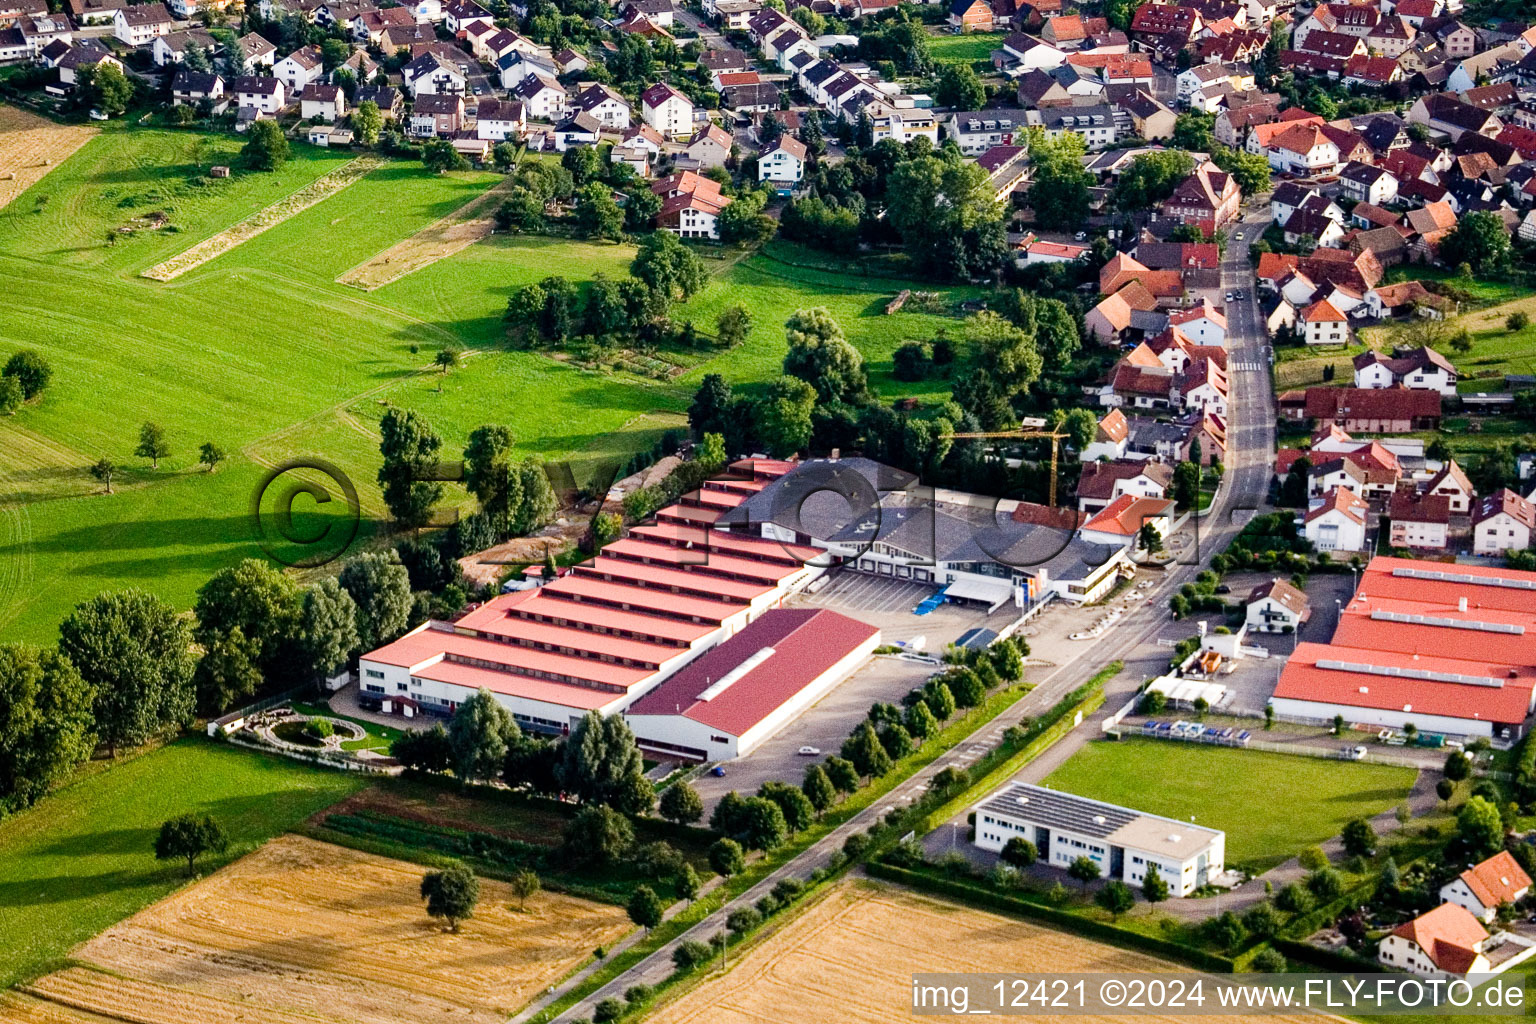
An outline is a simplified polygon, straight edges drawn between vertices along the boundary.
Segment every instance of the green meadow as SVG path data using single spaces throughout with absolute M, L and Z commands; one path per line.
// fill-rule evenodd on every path
M 337 284 L 334 278 L 468 202 L 499 179 L 482 171 L 433 176 L 413 162 L 394 162 L 167 284 L 143 279 L 139 273 L 284 198 L 351 159 L 346 154 L 295 144 L 294 159 L 273 175 L 240 171 L 238 139 L 221 136 L 112 126 L 0 212 L 0 282 L 8 314 L 0 320 L 0 360 L 19 347 L 37 348 L 53 363 L 55 379 L 43 398 L 0 422 L 0 637 L 47 643 L 72 605 L 103 590 L 140 585 L 186 607 L 212 571 L 261 551 L 248 506 L 265 473 L 293 459 L 326 459 L 355 482 L 363 515 L 362 539 L 378 530 L 384 513 L 376 485 L 378 420 L 391 405 L 425 413 L 453 453 L 480 423 L 508 424 L 523 453 L 569 463 L 576 483 L 592 482 L 681 422 L 699 377 L 711 371 L 748 386 L 770 380 L 785 352 L 782 323 L 797 307 L 827 304 L 870 363 L 872 380 L 884 394 L 934 399 L 948 391 L 941 382 L 898 383 L 890 377 L 891 354 L 900 343 L 959 326 L 953 317 L 882 311 L 906 282 L 809 269 L 766 254 L 709 261 L 715 278 L 676 314 L 711 332 L 720 309 L 740 301 L 754 313 L 752 336 L 738 349 L 712 354 L 672 382 L 576 368 L 549 355 L 511 348 L 500 316 L 514 289 L 555 273 L 579 282 L 627 275 L 632 247 L 548 237 L 494 236 L 370 293 Z M 173 453 L 155 469 L 134 454 L 140 425 L 148 420 L 165 428 Z M 444 345 L 464 349 L 463 365 L 443 377 L 430 364 Z M 197 463 L 197 449 L 208 440 L 229 457 L 212 475 Z M 119 467 L 109 496 L 87 470 L 103 456 Z M 216 163 L 237 167 L 229 180 L 205 177 Z

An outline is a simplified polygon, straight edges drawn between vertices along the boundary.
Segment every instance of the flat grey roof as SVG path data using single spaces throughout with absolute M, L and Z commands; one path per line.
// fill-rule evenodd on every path
M 1218 830 L 1130 809 L 1064 792 L 1027 784 L 1015 784 L 996 792 L 978 805 L 976 811 L 1006 817 L 1023 818 L 1043 826 L 1150 851 L 1160 849 L 1186 856 L 1224 834 Z

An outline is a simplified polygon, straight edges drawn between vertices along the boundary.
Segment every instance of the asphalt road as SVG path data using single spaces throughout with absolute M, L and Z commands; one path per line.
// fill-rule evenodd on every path
M 1247 244 L 1234 242 L 1222 263 L 1223 290 L 1246 292 L 1245 302 L 1228 304 L 1229 424 L 1225 484 L 1207 515 L 1192 522 L 1199 535 L 1187 563 L 1171 567 L 1149 601 L 1137 606 L 1104 639 L 1043 674 L 1031 676 L 1038 685 L 1030 695 L 956 745 L 955 751 L 976 745 L 994 746 L 1007 726 L 1049 708 L 1101 667 L 1115 660 L 1144 664 L 1167 659 L 1166 649 L 1156 647 L 1155 638 L 1167 621 L 1167 598 L 1209 564 L 1210 557 L 1225 549 L 1242 525 L 1265 504 L 1274 447 L 1275 417 L 1265 336 L 1254 296 L 1254 277 L 1247 259 Z M 939 758 L 721 909 L 555 1019 L 566 1024 L 589 1018 L 596 1003 L 637 983 L 657 984 L 673 972 L 672 951 L 683 941 L 705 941 L 725 928 L 725 919 L 732 910 L 755 903 L 783 876 L 805 877 L 826 863 L 849 835 L 868 829 L 893 807 L 908 804 L 922 795 L 932 776 L 951 760 Z M 1049 754 L 1060 760 L 1098 733 L 1091 720 L 1061 740 Z M 1121 702 L 1141 681 L 1132 673 L 1124 672 L 1108 690 L 1107 708 Z M 1255 211 L 1244 219 L 1244 238 L 1255 237 L 1267 221 L 1267 197 L 1255 197 Z M 539 1009 L 535 1002 L 513 1020 L 521 1020 Z

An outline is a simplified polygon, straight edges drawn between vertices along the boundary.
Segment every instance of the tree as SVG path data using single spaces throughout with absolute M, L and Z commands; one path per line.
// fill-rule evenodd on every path
M 753 797 L 742 800 L 736 837 L 746 849 L 768 851 L 782 844 L 788 832 L 788 826 L 782 811 L 777 803 L 762 797 Z M 790 792 L 800 793 L 791 788 Z
M 442 445 L 441 437 L 434 432 L 425 418 L 413 410 L 406 411 L 390 408 L 380 422 L 381 437 L 380 450 L 383 460 L 378 476 L 385 503 L 396 520 L 404 527 L 419 528 L 429 521 L 432 508 L 443 496 L 443 486 L 433 478 L 437 457 Z
M 1495 852 L 1503 846 L 1505 830 L 1498 808 L 1493 802 L 1481 796 L 1471 796 L 1457 813 L 1458 834 L 1466 846 L 1470 855 L 1479 859 Z
M 770 384 L 766 395 L 757 406 L 756 432 L 771 453 L 778 456 L 788 456 L 800 451 L 809 444 L 812 434 L 812 413 L 818 401 L 816 388 L 798 377 L 786 376 L 776 379 Z
M 461 356 L 457 349 L 450 347 L 444 347 L 435 354 L 433 362 L 440 370 L 441 375 L 445 376 L 449 370 L 457 367 Z M 440 378 L 437 390 L 442 392 L 442 383 Z
M 469 169 L 468 161 L 458 153 L 450 141 L 443 139 L 432 139 L 425 143 L 422 150 L 422 162 L 426 168 L 436 174 L 442 174 L 449 171 L 460 171 Z
M 806 771 L 802 782 L 801 789 L 818 816 L 832 806 L 836 799 L 837 792 L 825 769 L 820 764 L 813 764 Z
M 663 791 L 659 803 L 659 812 L 663 818 L 680 825 L 693 824 L 703 817 L 703 803 L 696 790 L 685 782 L 677 782 Z
M 1149 555 L 1155 555 L 1163 551 L 1164 547 L 1161 534 L 1153 522 L 1149 521 L 1143 524 L 1138 531 L 1137 538 L 1138 547 Z
M 657 894 L 648 886 L 643 884 L 636 887 L 632 893 L 627 906 L 627 912 L 631 921 L 638 926 L 645 928 L 648 933 L 662 922 L 665 908 Z
M 199 464 L 207 465 L 209 473 L 213 473 L 218 463 L 226 460 L 226 452 L 213 442 L 205 442 L 199 448 Z
M 788 348 L 783 364 L 785 374 L 800 378 L 813 386 L 822 402 L 842 402 L 860 404 L 868 393 L 868 381 L 862 355 L 847 341 L 839 324 L 825 306 L 796 310 L 785 323 Z
M 594 711 L 587 714 L 577 725 L 564 745 L 562 760 L 557 770 L 561 783 L 586 802 L 612 803 L 627 776 L 643 773 L 642 759 L 632 733 L 622 717 L 617 715 L 605 717 Z
M 1103 909 L 1111 913 L 1112 917 L 1117 919 L 1120 914 L 1130 910 L 1134 906 L 1135 898 L 1134 894 L 1128 885 L 1121 881 L 1115 880 L 1106 884 L 1095 896 L 1095 902 Z
M 373 145 L 378 142 L 383 124 L 383 117 L 375 101 L 365 99 L 354 106 L 351 115 L 351 122 L 358 141 L 364 145 Z
M 165 821 L 162 825 L 155 841 L 155 857 L 161 860 L 184 859 L 187 863 L 187 872 L 189 877 L 194 874 L 196 860 L 202 855 L 220 853 L 228 848 L 229 840 L 223 829 L 209 816 L 198 817 L 191 814 L 185 814 Z
M 1329 862 L 1323 850 L 1317 846 L 1311 846 L 1303 850 L 1298 856 L 1299 865 L 1305 870 L 1314 872 L 1327 867 Z
M 632 232 L 640 232 L 650 228 L 662 205 L 662 199 L 648 188 L 642 186 L 632 189 L 624 208 L 625 224 L 626 229 Z
M 236 627 L 226 631 L 212 635 L 204 646 L 204 653 L 197 663 L 193 680 L 199 709 L 209 717 L 221 714 L 229 708 L 253 696 L 262 686 L 264 679 L 259 662 L 259 645 L 245 636 L 242 630 Z
M 1264 191 L 1270 186 L 1271 170 L 1267 158 L 1262 154 L 1249 153 L 1245 150 L 1216 145 L 1210 150 L 1213 162 L 1222 169 L 1231 174 L 1244 198 Z
M 609 806 L 594 804 L 582 808 L 567 827 L 563 837 L 565 850 L 579 862 L 606 865 L 618 859 L 633 845 L 634 838 L 632 826 L 626 818 Z
M 1215 145 L 1213 135 L 1215 116 L 1192 111 L 1178 115 L 1171 139 L 1172 145 L 1181 149 L 1209 153 Z
M 442 773 L 453 767 L 453 745 L 446 729 L 440 722 L 422 731 L 404 731 L 390 745 L 390 755 L 409 770 Z
M 1036 344 L 1035 334 L 988 310 L 971 316 L 965 323 L 962 333 L 971 346 L 977 365 L 988 373 L 1006 399 L 1023 398 L 1029 388 L 1040 376 L 1044 363 Z
M 361 649 L 370 650 L 391 642 L 404 634 L 409 627 L 413 600 L 410 585 L 409 574 L 393 552 L 367 552 L 349 560 L 338 575 L 338 583 L 352 598 L 357 608 L 357 636 Z
M 750 932 L 761 924 L 762 916 L 758 911 L 751 907 L 741 907 L 730 912 L 727 918 L 727 928 L 738 937 Z
M 879 777 L 887 773 L 892 766 L 891 758 L 881 743 L 872 724 L 866 720 L 844 741 L 841 752 L 843 758 L 851 763 L 860 776 Z
M 742 304 L 734 304 L 725 308 L 719 315 L 716 322 L 716 342 L 722 347 L 731 348 L 745 341 L 749 335 L 752 324 L 752 318 L 748 309 Z M 719 380 L 719 375 L 707 375 L 705 380 L 712 376 Z M 727 399 L 729 394 L 727 386 Z
M 1204 922 L 1201 926 L 1201 931 L 1205 938 L 1222 951 L 1231 951 L 1240 946 L 1246 937 L 1246 931 L 1239 919 L 1231 911 L 1227 911 Z
M 513 516 L 523 499 L 520 475 L 511 462 L 513 436 L 507 427 L 495 425 L 486 425 L 473 429 L 464 450 L 464 485 L 478 499 L 482 511 L 490 520 L 498 537 L 508 535 Z
M 1082 884 L 1085 893 L 1088 884 L 1101 876 L 1101 872 L 1097 863 L 1087 856 L 1079 856 L 1068 866 L 1068 875 Z
M 134 94 L 134 85 L 117 65 L 111 64 L 94 64 L 84 83 L 85 94 L 93 106 L 110 116 L 118 116 L 124 113 Z
M 506 197 L 498 207 L 494 218 L 496 230 L 522 233 L 535 231 L 543 224 L 545 204 L 541 198 L 528 188 L 518 185 L 507 190 Z
M 1500 268 L 1508 263 L 1511 253 L 1509 236 L 1499 215 L 1491 211 L 1476 211 L 1465 215 L 1441 242 L 1438 256 L 1448 267 L 1466 263 L 1479 274 Z
M 493 780 L 500 775 L 509 750 L 517 746 L 521 739 L 521 731 L 509 711 L 487 690 L 483 688 L 456 709 L 448 729 L 454 753 L 454 770 L 463 781 Z
M 1006 842 L 1000 854 L 1000 859 L 1006 864 L 1021 869 L 1033 865 L 1038 859 L 1038 851 L 1033 843 L 1019 836 L 1013 836 Z
M 270 172 L 278 170 L 290 157 L 289 143 L 280 125 L 274 120 L 259 120 L 249 125 L 247 141 L 241 151 L 242 158 L 247 165 L 256 170 Z
M 39 353 L 34 350 L 20 350 L 11 355 L 0 372 L 0 377 L 12 379 L 19 385 L 23 400 L 30 400 L 43 392 L 53 378 L 51 364 Z
M 159 458 L 170 456 L 171 452 L 163 428 L 152 422 L 146 422 L 141 425 L 138 444 L 134 451 L 137 456 L 152 459 L 152 468 L 157 469 Z
M 1002 211 L 985 170 L 973 162 L 962 160 L 957 150 L 925 153 L 896 163 L 886 179 L 886 219 L 898 232 L 910 257 L 922 272 L 940 278 L 962 281 L 992 277 L 1009 255 Z
M 1182 461 L 1175 467 L 1172 484 L 1172 495 L 1179 509 L 1192 509 L 1198 504 L 1200 479 L 1201 475 L 1200 467 L 1190 461 Z
M 1341 837 L 1345 852 L 1350 856 L 1367 857 L 1374 855 L 1377 844 L 1376 834 L 1369 822 L 1362 818 L 1357 818 L 1346 823 L 1342 830 Z
M 574 215 L 578 228 L 589 237 L 617 241 L 623 238 L 624 214 L 612 197 L 610 189 L 604 183 L 592 181 L 578 191 Z M 566 151 L 568 155 L 574 152 L 591 152 L 587 147 L 574 147 Z
M 1444 777 L 1454 782 L 1461 782 L 1470 777 L 1472 768 L 1470 758 L 1463 752 L 1458 750 L 1453 752 L 1447 757 L 1443 770 Z
M 609 796 L 609 803 L 619 812 L 634 816 L 648 815 L 655 807 L 655 789 L 649 780 L 645 778 L 641 771 L 635 770 L 624 776 Z
M 1297 915 L 1304 914 L 1310 910 L 1315 903 L 1309 890 L 1299 883 L 1293 882 L 1281 889 L 1275 900 L 1277 908 L 1285 912 Z
M 712 869 L 723 877 L 728 877 L 744 870 L 745 862 L 744 852 L 740 844 L 727 836 L 716 841 L 708 849 L 708 858 Z
M 851 794 L 857 791 L 860 777 L 858 771 L 851 762 L 844 758 L 833 756 L 828 758 L 825 763 L 825 768 L 828 779 L 839 793 Z
M 0 644 L 0 816 L 30 806 L 90 755 L 95 741 L 92 713 L 93 690 L 70 661 L 58 652 L 15 644 Z
M 420 896 L 427 901 L 427 911 L 429 916 L 446 920 L 451 932 L 457 933 L 463 920 L 471 918 L 479 897 L 479 881 L 470 868 L 463 863 L 457 862 L 442 870 L 428 873 L 423 877 L 420 888 Z
M 276 568 L 259 559 L 245 559 L 236 565 L 219 571 L 200 590 L 193 610 L 197 621 L 195 636 L 205 647 L 234 628 L 239 628 L 247 639 L 257 643 L 259 664 L 264 675 L 270 679 L 286 679 L 292 667 L 287 663 L 299 609 L 299 596 L 296 584 Z
M 1143 153 L 1135 157 L 1116 182 L 1112 199 L 1119 210 L 1129 213 L 1143 211 L 1156 206 L 1169 197 L 1174 191 L 1194 170 L 1194 160 L 1188 153 L 1175 149 Z
M 11 377 L 0 376 L 0 414 L 9 415 L 14 415 L 23 403 L 23 393 L 20 385 L 16 379 Z
M 325 577 L 304 589 L 294 633 L 294 637 L 308 675 L 317 683 L 336 674 L 359 647 L 357 628 L 357 606 L 349 593 L 332 577 Z
M 762 190 L 752 190 L 741 193 L 720 212 L 717 224 L 720 240 L 726 244 L 743 246 L 763 243 L 771 238 L 778 227 L 777 221 L 763 212 L 768 196 L 767 192 Z
M 952 62 L 944 65 L 940 73 L 934 95 L 935 101 L 941 106 L 953 110 L 966 111 L 979 110 L 985 102 L 987 91 L 973 67 L 966 62 Z
M 1305 883 L 1309 892 L 1320 902 L 1326 903 L 1338 898 L 1342 894 L 1343 886 L 1342 878 L 1338 872 L 1331 868 L 1326 867 L 1313 872 L 1306 878 Z
M 510 877 L 509 884 L 513 895 L 519 899 L 519 911 L 525 910 L 527 899 L 537 894 L 541 888 L 541 879 L 535 871 L 526 868 L 517 871 Z
M 762 785 L 758 792 L 758 796 L 771 801 L 779 807 L 789 833 L 796 833 L 810 827 L 815 821 L 817 810 L 805 793 L 798 788 L 776 780 L 770 780 Z
M 978 707 L 986 699 L 986 688 L 975 671 L 964 668 L 956 668 L 946 675 L 946 684 L 953 695 L 956 706 L 962 708 Z
M 1143 881 L 1143 896 L 1148 903 L 1155 904 L 1166 900 L 1170 894 L 1168 883 L 1163 877 L 1161 871 L 1156 865 L 1149 863 Z
M 926 701 L 918 700 L 907 709 L 903 717 L 903 722 L 909 734 L 920 741 L 937 734 L 940 725 Z
M 938 721 L 945 721 L 953 715 L 957 705 L 949 686 L 943 679 L 930 679 L 923 687 L 922 698 Z
M 1053 230 L 1074 230 L 1087 223 L 1090 203 L 1090 190 L 1096 182 L 1082 165 L 1085 148 L 1082 138 L 1072 133 L 1064 133 L 1055 140 L 1046 138 L 1042 132 L 1030 132 L 1030 156 L 1035 171 L 1030 193 L 1030 201 L 1041 226 Z
M 701 257 L 670 232 L 658 231 L 646 236 L 641 242 L 631 266 L 631 274 L 645 283 L 651 290 L 664 296 L 669 300 L 676 298 L 686 299 L 703 287 L 708 275 Z
M 171 605 L 143 591 L 131 589 L 100 595 L 76 606 L 60 625 L 59 649 L 94 692 L 94 718 L 98 737 L 114 757 L 118 746 L 142 744 L 165 726 L 187 721 L 193 709 L 191 636 L 186 624 Z
M 1512 333 L 1516 333 L 1524 330 L 1530 323 L 1530 317 L 1525 311 L 1517 311 L 1509 315 L 1506 319 L 1506 329 Z
M 711 373 L 704 376 L 689 408 L 689 424 L 694 433 L 701 437 L 706 433 L 720 433 L 731 427 L 729 420 L 732 404 L 732 389 L 720 374 Z
M 1442 803 L 1448 803 L 1454 794 L 1456 789 L 1455 783 L 1445 777 L 1436 782 L 1436 794 Z

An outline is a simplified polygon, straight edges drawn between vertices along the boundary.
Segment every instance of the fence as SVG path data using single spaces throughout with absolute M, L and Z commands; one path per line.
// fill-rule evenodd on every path
M 1116 728 L 1124 717 L 1134 711 L 1141 698 L 1141 694 L 1138 690 L 1125 704 L 1103 721 L 1101 731 L 1108 733 Z
M 314 687 L 305 685 L 301 685 L 230 712 L 208 723 L 208 735 L 212 736 L 219 732 L 233 731 L 239 724 L 252 715 L 314 695 Z
M 350 756 L 336 756 L 278 747 L 264 743 L 254 742 L 230 735 L 225 740 L 232 744 L 253 750 L 282 756 L 340 770 L 361 772 L 366 774 L 387 775 L 398 774 L 401 770 L 398 765 L 378 765 Z

